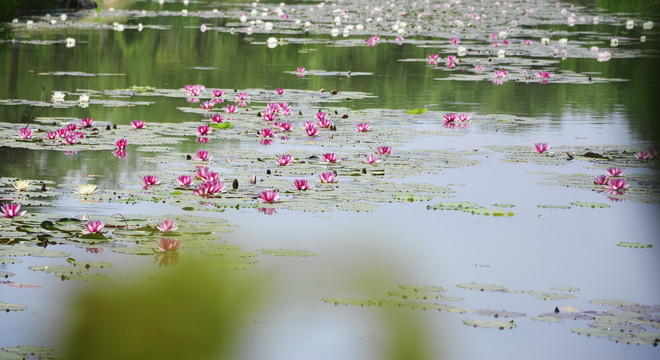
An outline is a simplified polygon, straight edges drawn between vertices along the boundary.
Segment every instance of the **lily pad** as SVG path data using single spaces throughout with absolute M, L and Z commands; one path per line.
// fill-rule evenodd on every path
M 10 312 L 11 311 L 23 311 L 27 309 L 28 308 L 22 305 L 7 303 L 0 301 L 0 311 Z
M 301 250 L 276 249 L 263 249 L 258 251 L 265 255 L 275 256 L 298 257 L 307 257 L 316 256 L 317 254 L 313 252 Z
M 463 320 L 464 325 L 482 328 L 495 329 L 503 330 L 506 329 L 512 329 L 517 327 L 517 324 L 514 323 L 513 320 L 509 321 L 495 321 L 473 320 Z

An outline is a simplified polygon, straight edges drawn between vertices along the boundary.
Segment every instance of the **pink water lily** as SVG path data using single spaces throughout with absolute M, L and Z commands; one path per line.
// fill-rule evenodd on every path
M 552 76 L 553 75 L 549 72 L 545 71 L 540 71 L 537 75 L 537 77 L 542 79 L 546 79 L 546 80 L 551 78 Z
M 319 132 L 319 129 L 318 129 L 315 124 L 314 126 L 305 128 L 305 130 L 308 136 L 312 137 L 316 136 Z
M 266 121 L 274 121 L 277 117 L 277 112 L 276 110 L 266 109 L 263 115 L 263 120 Z
M 227 105 L 224 109 L 225 113 L 230 114 L 236 113 L 237 109 L 237 107 L 233 105 Z
M 31 139 L 33 136 L 33 134 L 29 127 L 23 127 L 18 130 L 18 136 L 23 139 Z
M 86 224 L 84 226 L 85 228 L 84 233 L 87 234 L 101 234 L 102 231 L 105 225 L 105 222 L 100 220 L 91 220 Z
M 94 122 L 95 121 L 91 118 L 83 118 L 82 117 L 81 122 L 83 128 L 88 128 L 93 126 Z
M 205 86 L 201 85 L 187 85 L 183 88 L 187 91 L 188 91 L 191 96 L 199 96 L 205 88 Z
M 134 130 L 143 129 L 146 127 L 146 122 L 145 122 L 142 120 L 133 120 L 131 123 L 131 128 L 136 129 Z
M 392 149 L 390 146 L 381 146 L 377 148 L 378 154 L 385 155 L 391 155 Z
M 449 55 L 445 60 L 445 65 L 446 67 L 451 68 L 456 67 L 457 63 L 461 61 L 461 60 L 456 57 L 457 56 Z
M 524 40 L 523 40 L 522 44 L 525 45 L 531 45 L 532 41 L 530 39 L 526 39 Z
M 290 132 L 292 129 L 292 127 L 290 123 L 288 122 L 275 122 L 274 125 L 276 127 L 281 131 L 286 132 Z
M 644 161 L 645 161 L 653 159 L 653 157 L 650 151 L 646 150 L 639 150 L 633 155 L 638 159 Z
M 610 177 L 618 177 L 622 175 L 624 171 L 623 170 L 623 169 L 616 167 L 611 167 L 606 170 Z
M 211 101 L 214 105 L 215 103 L 215 105 L 224 103 L 224 100 L 221 98 L 213 98 L 208 101 Z
M 284 93 L 284 89 L 280 88 L 278 88 L 277 87 L 276 92 L 278 95 L 282 95 Z
M 445 127 L 453 127 L 454 123 L 457 119 L 457 117 L 455 113 L 449 113 L 444 115 L 442 120 Z
M 19 218 L 23 216 L 26 212 L 25 210 L 21 212 L 20 210 L 21 208 L 21 204 L 17 203 L 5 203 L 1 205 L 0 209 L 0 213 L 1 213 L 3 218 Z
M 307 71 L 305 67 L 298 67 L 297 70 L 297 76 L 302 77 L 304 77 L 306 75 Z
M 458 121 L 463 122 L 467 122 L 471 119 L 471 115 L 466 113 L 459 113 L 457 117 Z
M 339 160 L 335 154 L 333 153 L 325 153 L 324 155 L 323 153 L 321 160 L 325 162 L 334 163 L 335 163 Z
M 174 220 L 166 219 L 161 220 L 163 221 L 159 221 L 156 227 L 159 231 L 164 232 L 173 232 L 177 230 L 179 225 L 175 223 Z
M 141 178 L 142 183 L 144 184 L 143 189 L 148 189 L 149 186 L 159 185 L 159 178 L 153 175 L 145 175 L 145 176 Z
M 116 149 L 120 149 L 122 150 L 126 148 L 127 146 L 127 140 L 123 138 L 121 138 L 115 141 L 115 147 Z
M 237 100 L 240 101 L 245 101 L 249 100 L 249 95 L 246 93 L 238 93 L 237 96 Z
M 209 135 L 212 131 L 211 127 L 208 125 L 200 125 L 197 129 L 197 135 L 200 136 L 205 136 Z
M 215 103 L 212 101 L 205 101 L 200 104 L 201 108 L 206 110 L 210 110 L 214 107 Z
M 361 123 L 356 126 L 356 130 L 359 132 L 366 132 L 370 130 L 370 125 L 367 123 Z
M 607 190 L 613 191 L 620 192 L 628 188 L 627 181 L 625 178 L 611 178 L 608 183 L 604 185 Z
M 198 150 L 195 155 L 195 159 L 198 161 L 207 161 L 213 159 L 211 158 L 213 157 L 209 156 L 209 152 L 205 150 Z
M 509 71 L 507 70 L 495 70 L 493 76 L 496 79 L 503 79 L 508 75 Z
M 548 151 L 549 147 L 550 146 L 546 143 L 536 143 L 535 146 L 535 151 L 540 154 L 546 153 Z
M 483 65 L 479 64 L 476 64 L 474 68 L 475 69 L 475 73 L 480 74 L 482 73 L 483 69 Z
M 216 195 L 216 194 L 225 192 L 226 184 L 222 181 L 216 180 L 205 182 L 199 185 L 197 189 L 195 189 L 193 193 L 196 195 L 204 197 L 208 197 Z
M 57 136 L 61 138 L 64 138 L 70 131 L 65 128 L 59 128 L 61 129 L 56 129 Z
M 599 185 L 605 185 L 607 184 L 609 180 L 608 176 L 604 175 L 599 175 L 594 178 L 594 184 Z
M 318 125 L 322 128 L 328 128 L 333 124 L 331 120 L 327 119 L 321 119 L 323 120 L 319 120 Z
M 197 136 L 195 140 L 197 143 L 206 144 L 210 142 L 210 139 L 207 137 L 203 137 Z
M 163 253 L 174 252 L 178 250 L 182 246 L 181 242 L 170 238 L 167 238 L 163 237 L 160 242 L 155 242 L 157 249 L 155 249 L 156 252 Z
M 206 182 L 218 180 L 220 175 L 216 172 L 211 171 L 207 166 L 197 167 L 197 177 Z
M 70 124 L 66 124 L 66 129 L 70 132 L 71 132 L 75 131 L 79 129 L 78 125 L 73 123 L 68 123 Z
M 380 40 L 380 37 L 376 35 L 374 35 L 365 40 L 367 44 L 367 45 L 371 47 L 375 46 L 375 45 L 379 44 Z
M 377 155 L 372 153 L 368 153 L 363 161 L 363 162 L 367 164 L 374 164 L 379 162 Z
M 58 137 L 56 132 L 52 131 L 47 131 L 44 136 L 44 139 L 54 140 L 55 139 Z
M 451 38 L 450 40 L 450 44 L 453 45 L 458 45 L 460 42 L 461 41 L 457 38 Z
M 439 55 L 437 54 L 431 54 L 427 56 L 427 60 L 429 65 L 437 65 L 439 60 Z
M 319 176 L 321 183 L 335 183 L 337 182 L 336 175 L 332 172 L 327 172 L 319 175 Z
M 222 116 L 223 115 L 218 114 L 214 114 L 216 115 L 211 116 L 210 121 L 213 123 L 222 123 L 224 120 Z
M 267 138 L 274 138 L 275 134 L 272 128 L 265 128 L 261 130 L 259 135 L 262 137 Z
M 259 201 L 262 202 L 272 204 L 278 202 L 279 198 L 279 191 L 275 190 L 264 190 L 266 191 L 262 191 L 259 195 Z
M 328 113 L 324 112 L 320 110 L 316 113 L 316 115 L 315 116 L 317 120 L 318 121 L 325 120 L 327 117 Z
M 224 94 L 223 90 L 217 89 L 216 89 L 212 91 L 213 95 L 213 96 L 218 97 L 224 96 L 222 95 Z
M 64 138 L 64 143 L 68 145 L 70 145 L 74 144 L 78 142 L 79 136 L 75 133 L 68 133 Z
M 303 191 L 305 191 L 311 189 L 312 186 L 308 183 L 308 180 L 300 179 L 296 179 L 295 178 L 294 183 L 291 188 L 294 190 Z
M 177 179 L 179 185 L 183 186 L 187 186 L 191 185 L 193 180 L 191 176 L 187 175 L 180 175 Z
M 316 124 L 312 121 L 304 121 L 303 124 L 303 126 L 305 129 L 312 128 L 316 127 Z
M 290 115 L 291 111 L 290 106 L 287 102 L 280 102 L 276 105 L 278 105 L 278 110 L 280 114 L 286 116 Z
M 286 154 L 282 155 L 280 156 L 282 157 L 277 158 L 276 161 L 277 165 L 281 166 L 285 166 L 290 164 L 293 163 L 293 159 L 292 155 Z

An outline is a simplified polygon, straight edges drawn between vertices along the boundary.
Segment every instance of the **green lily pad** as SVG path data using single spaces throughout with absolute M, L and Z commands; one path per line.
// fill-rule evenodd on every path
M 0 301 L 0 311 L 4 311 L 8 312 L 13 311 L 23 311 L 27 309 L 25 306 L 17 304 L 13 304 L 7 303 Z
M 313 252 L 300 250 L 277 249 L 262 249 L 258 251 L 265 255 L 276 256 L 299 257 L 307 257 L 316 256 L 317 254 Z
M 651 244 L 643 244 L 636 242 L 620 242 L 616 245 L 620 247 L 637 248 L 652 248 L 653 245 Z
M 468 326 L 472 326 L 476 328 L 484 328 L 504 330 L 505 329 L 512 329 L 517 327 L 517 324 L 514 323 L 513 320 L 509 321 L 495 321 L 473 320 L 463 320 L 463 324 Z
M 64 252 L 60 251 L 48 250 L 41 248 L 37 247 L 15 246 L 0 246 L 0 256 L 21 256 L 44 257 L 67 257 L 71 254 Z
M 409 110 L 403 112 L 406 114 L 411 114 L 416 115 L 425 113 L 429 109 L 412 109 L 414 110 Z

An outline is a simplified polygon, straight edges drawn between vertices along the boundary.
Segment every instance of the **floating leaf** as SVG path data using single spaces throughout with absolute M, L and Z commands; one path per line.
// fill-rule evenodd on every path
M 406 114 L 411 114 L 416 115 L 425 113 L 429 109 L 412 109 L 414 110 L 409 110 L 403 112 Z
M 17 304 L 13 304 L 7 303 L 0 301 L 0 311 L 4 311 L 8 312 L 13 311 L 22 311 L 28 309 L 25 306 Z
M 263 249 L 258 251 L 265 255 L 277 256 L 298 257 L 307 257 L 316 256 L 317 254 L 313 252 L 300 250 L 277 249 Z
M 495 321 L 473 320 L 463 320 L 463 324 L 477 328 L 478 327 L 482 328 L 499 329 L 499 330 L 510 329 L 516 328 L 518 326 L 512 321 Z
M 620 242 L 616 245 L 620 247 L 637 248 L 652 248 L 653 245 L 651 244 L 643 244 L 636 242 Z

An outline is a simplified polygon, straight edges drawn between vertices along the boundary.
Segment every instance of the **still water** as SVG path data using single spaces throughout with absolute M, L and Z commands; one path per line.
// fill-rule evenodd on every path
M 519 55 L 532 63 L 498 60 L 482 33 L 460 32 L 473 57 L 488 68 L 486 76 L 475 74 L 473 66 L 460 65 L 455 70 L 425 61 L 430 54 L 450 55 L 448 31 L 438 29 L 438 36 L 409 34 L 399 46 L 391 33 L 380 34 L 386 40 L 371 48 L 363 41 L 380 30 L 332 37 L 332 18 L 318 17 L 325 30 L 293 31 L 285 26 L 269 30 L 258 27 L 250 35 L 238 17 L 244 12 L 250 18 L 251 4 L 193 1 L 186 5 L 178 1 L 121 1 L 102 4 L 101 10 L 67 15 L 73 25 L 49 24 L 61 14 L 23 16 L 0 31 L 0 122 L 13 132 L 36 117 L 35 126 L 90 117 L 104 125 L 126 127 L 137 118 L 149 124 L 200 122 L 200 112 L 182 98 L 135 91 L 138 87 L 178 90 L 189 84 L 203 84 L 209 89 L 224 89 L 230 99 L 243 90 L 255 97 L 282 87 L 286 93 L 306 92 L 287 98 L 294 113 L 324 108 L 355 116 L 374 114 L 369 123 L 395 134 L 377 140 L 391 140 L 402 154 L 453 152 L 478 161 L 478 165 L 449 167 L 429 154 L 430 170 L 421 171 L 414 159 L 390 180 L 396 184 L 423 183 L 452 189 L 448 199 L 434 194 L 428 199 L 375 201 L 374 211 L 338 210 L 323 212 L 282 208 L 269 217 L 250 205 L 192 214 L 224 218 L 235 227 L 221 241 L 247 249 L 300 249 L 316 253 L 316 257 L 260 257 L 257 268 L 270 273 L 275 288 L 264 301 L 264 310 L 246 321 L 247 334 L 238 343 L 239 359 L 349 359 L 382 358 L 388 336 L 377 308 L 335 305 L 321 299 L 382 297 L 401 284 L 442 286 L 448 296 L 463 298 L 457 306 L 464 309 L 505 310 L 527 314 L 515 319 L 516 328 L 501 330 L 465 326 L 463 320 L 494 318 L 472 314 L 399 309 L 401 316 L 418 317 L 434 358 L 657 358 L 658 350 L 650 344 L 626 345 L 600 337 L 579 336 L 570 329 L 588 327 L 583 319 L 552 323 L 530 319 L 560 307 L 562 312 L 603 311 L 594 299 L 612 299 L 656 307 L 649 313 L 657 325 L 660 284 L 657 159 L 623 169 L 644 191 L 630 187 L 631 196 L 615 202 L 591 186 L 591 179 L 608 168 L 607 162 L 581 158 L 550 163 L 533 159 L 535 142 L 551 144 L 553 157 L 622 148 L 631 160 L 634 151 L 658 144 L 658 127 L 653 106 L 657 89 L 657 28 L 641 32 L 641 21 L 658 20 L 647 14 L 614 15 L 589 2 L 586 7 L 563 4 L 558 8 L 586 15 L 590 20 L 572 27 L 562 22 L 519 25 L 537 44 L 542 36 L 563 37 L 587 50 L 593 43 L 606 50 L 613 35 L 623 38 L 621 47 L 607 63 L 572 48 L 566 58 Z M 102 189 L 139 189 L 139 175 L 183 169 L 185 160 L 129 144 L 129 157 L 120 160 L 107 150 L 86 150 L 71 154 L 50 149 L 17 147 L 14 138 L 4 138 L 0 148 L 0 177 L 53 181 L 61 194 L 44 206 L 25 206 L 28 212 L 71 217 L 90 216 L 160 217 L 184 213 L 179 205 L 139 201 L 131 205 L 105 201 L 86 203 L 73 195 L 72 185 L 92 181 Z M 29 310 L 2 314 L 0 346 L 37 345 L 61 349 L 62 325 L 69 316 L 71 303 L 84 282 L 63 281 L 27 268 L 44 264 L 44 259 L 23 256 L 24 262 L 0 267 L 16 274 L 8 280 L 41 288 L 0 287 L 0 301 L 25 305 Z M 224 158 L 240 161 L 241 154 L 252 153 L 269 159 L 292 150 L 304 153 L 306 157 L 349 147 L 320 141 L 277 141 L 269 147 L 242 135 L 239 120 L 228 138 L 217 136 L 202 147 L 215 155 L 215 166 L 221 167 Z M 71 252 L 71 258 L 112 262 L 110 283 L 131 269 L 155 267 L 151 256 L 121 255 L 108 250 L 96 255 L 69 244 L 48 248 Z M 504 203 L 516 215 L 497 217 L 427 208 L 444 201 L 469 202 L 489 207 Z M 471 113 L 474 122 L 464 130 L 443 127 L 443 113 Z M 172 154 L 190 154 L 202 148 L 191 130 L 179 144 L 169 145 Z M 571 287 L 575 297 L 543 301 L 523 291 L 549 292 L 554 287 Z M 53 91 L 64 91 L 69 102 L 91 93 L 90 105 L 52 106 Z M 320 90 L 359 95 L 336 103 L 308 100 Z M 355 23 L 381 2 L 370 1 L 353 8 L 339 1 L 324 6 L 350 7 Z M 510 69 L 512 79 L 498 86 L 491 79 L 492 61 Z M 297 2 L 282 7 L 295 8 L 292 19 L 311 8 L 330 17 L 321 3 Z M 503 285 L 508 291 L 472 291 L 455 285 L 470 283 Z M 378 291 L 367 295 L 349 284 L 366 277 Z M 534 78 L 540 69 L 555 74 L 549 83 L 540 83 Z M 254 119 L 266 103 L 256 99 L 247 110 Z M 568 205 L 575 201 L 609 205 L 603 209 Z M 651 248 L 617 247 L 620 242 L 651 244 Z M 622 31 L 627 18 L 637 20 L 635 31 Z M 555 3 L 527 2 L 542 12 Z M 426 113 L 408 116 L 403 110 L 428 109 Z M 94 100 L 125 101 L 127 105 L 101 104 Z M 301 65 L 310 71 L 304 78 L 294 74 Z M 270 12 L 280 3 L 259 3 Z M 587 178 L 586 186 L 576 186 L 572 179 Z M 266 45 L 271 36 L 279 40 L 274 49 Z M 2 200 L 11 200 L 9 180 Z M 66 47 L 65 38 L 75 38 L 75 47 Z M 532 81 L 519 74 L 522 68 L 530 72 Z M 523 119 L 502 125 L 497 119 Z M 399 5 L 413 12 L 412 2 Z M 369 280 L 369 268 L 380 275 Z M 597 15 L 603 20 L 597 25 L 590 19 Z M 483 34 L 507 28 L 502 24 Z M 122 89 L 121 98 L 108 92 Z

